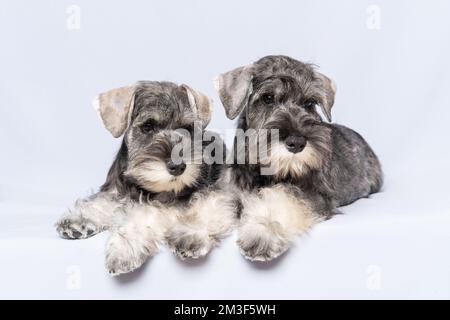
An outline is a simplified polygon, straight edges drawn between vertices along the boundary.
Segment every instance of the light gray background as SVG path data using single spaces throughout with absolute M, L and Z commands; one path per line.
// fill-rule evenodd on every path
M 0 298 L 450 298 L 450 250 L 448 189 L 450 90 L 450 1 L 373 0 L 269 1 L 50 1 L 0 0 Z M 271 265 L 254 265 L 240 257 L 232 236 L 204 262 L 180 263 L 166 250 L 154 258 L 140 271 L 118 279 L 108 277 L 103 266 L 103 248 L 107 233 L 84 241 L 65 241 L 57 238 L 52 225 L 61 213 L 78 197 L 86 195 L 101 184 L 119 144 L 102 127 L 89 102 L 99 92 L 143 79 L 185 82 L 211 96 L 215 102 L 215 112 L 210 127 L 218 129 L 232 128 L 234 124 L 226 119 L 211 81 L 216 74 L 253 61 L 267 54 L 284 54 L 320 65 L 322 71 L 336 81 L 338 90 L 333 119 L 358 131 L 371 143 L 383 163 L 386 179 L 383 192 L 342 209 L 345 214 L 318 226 L 308 236 L 298 240 L 288 254 Z M 73 3 L 81 8 L 81 30 L 67 29 L 67 7 Z M 369 5 L 377 5 L 381 10 L 381 30 L 367 28 Z

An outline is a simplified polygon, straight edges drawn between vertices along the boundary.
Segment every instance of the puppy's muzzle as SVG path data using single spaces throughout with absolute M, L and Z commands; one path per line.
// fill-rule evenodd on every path
M 169 173 L 173 176 L 179 176 L 184 173 L 184 172 L 186 168 L 186 164 L 183 162 L 182 162 L 178 164 L 175 163 L 171 160 L 169 160 L 166 164 L 167 169 Z
M 298 153 L 302 151 L 306 147 L 307 141 L 305 137 L 301 136 L 288 136 L 285 141 L 285 144 L 288 151 L 294 153 Z

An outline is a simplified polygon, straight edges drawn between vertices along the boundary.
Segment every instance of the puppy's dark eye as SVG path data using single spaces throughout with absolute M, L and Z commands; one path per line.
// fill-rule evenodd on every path
M 151 132 L 154 128 L 155 125 L 153 120 L 148 120 L 142 124 L 141 127 L 142 132 L 147 133 Z
M 313 99 L 310 99 L 306 100 L 303 104 L 304 108 L 308 110 L 309 111 L 315 110 L 314 109 L 317 104 L 317 102 Z
M 266 105 L 270 105 L 274 103 L 275 101 L 274 95 L 270 93 L 262 95 L 262 100 Z

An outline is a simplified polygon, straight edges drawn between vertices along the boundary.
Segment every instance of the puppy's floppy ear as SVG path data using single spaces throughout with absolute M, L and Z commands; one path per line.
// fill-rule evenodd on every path
M 336 86 L 333 80 L 332 80 L 326 76 L 319 72 L 316 72 L 316 76 L 319 80 L 321 89 L 320 104 L 321 109 L 324 114 L 330 123 L 332 119 L 331 113 L 331 109 L 334 103 L 336 91 Z
M 213 105 L 211 100 L 207 96 L 200 92 L 195 90 L 188 86 L 182 83 L 181 87 L 185 90 L 191 107 L 194 112 L 201 121 L 204 128 L 209 124 L 211 117 L 213 109 Z
M 129 86 L 110 90 L 100 94 L 93 100 L 93 105 L 100 117 L 106 129 L 116 138 L 120 137 L 128 127 L 134 103 L 135 86 Z
M 225 109 L 226 114 L 229 119 L 234 119 L 246 106 L 248 102 L 248 99 L 252 91 L 252 79 L 251 64 L 250 66 L 240 67 L 220 75 L 215 78 L 214 81 L 215 88 Z

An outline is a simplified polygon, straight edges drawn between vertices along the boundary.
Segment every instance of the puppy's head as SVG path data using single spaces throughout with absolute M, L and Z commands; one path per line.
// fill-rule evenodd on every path
M 329 155 L 330 129 L 323 123 L 317 108 L 318 106 L 327 120 L 331 122 L 331 109 L 333 105 L 336 90 L 334 84 L 329 78 L 315 70 L 313 66 L 285 56 L 267 56 L 248 66 L 238 68 L 218 76 L 215 81 L 216 89 L 224 107 L 228 118 L 233 119 L 240 114 L 239 128 L 246 130 L 251 129 L 275 129 L 279 131 L 279 141 L 272 140 L 268 147 L 270 154 L 260 159 L 261 164 L 268 165 L 276 161 L 275 177 L 284 178 L 288 176 L 299 177 L 313 169 L 318 169 Z
M 193 146 L 194 132 L 202 132 L 210 120 L 212 105 L 209 99 L 204 95 L 185 85 L 180 86 L 167 82 L 158 82 L 142 81 L 133 86 L 114 89 L 99 95 L 95 100 L 94 104 L 106 129 L 115 137 L 124 135 L 121 149 L 118 156 L 109 173 L 108 180 L 120 180 L 119 184 L 130 183 L 136 185 L 142 189 L 152 193 L 171 192 L 178 193 L 201 182 L 204 163 L 202 161 L 202 150 L 197 150 Z M 184 150 L 189 150 L 188 154 L 183 154 Z M 188 144 L 188 149 L 184 148 Z

